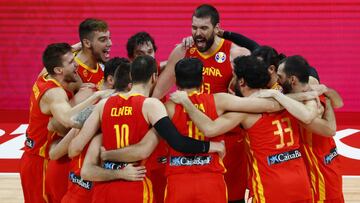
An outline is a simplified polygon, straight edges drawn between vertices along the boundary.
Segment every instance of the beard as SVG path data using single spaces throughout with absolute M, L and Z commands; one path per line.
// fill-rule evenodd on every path
M 90 49 L 91 49 L 92 56 L 93 55 L 98 62 L 105 63 L 106 61 L 107 60 L 103 59 L 101 53 L 102 55 L 102 53 L 95 51 L 94 47 L 92 45 Z
M 215 34 L 213 32 L 209 39 L 206 39 L 206 38 L 199 35 L 200 36 L 196 36 L 194 37 L 193 35 L 193 38 L 195 45 L 200 52 L 205 52 L 210 49 L 214 42 L 215 38 Z M 205 45 L 204 47 L 200 47 L 198 46 L 196 41 L 198 40 L 202 40 L 205 41 Z
M 285 94 L 291 93 L 293 89 L 290 83 L 291 82 L 285 81 L 282 85 L 284 95 Z
M 75 77 L 74 73 L 71 73 L 64 75 L 64 81 L 67 83 L 71 83 L 79 81 L 78 80 L 76 76 Z
M 240 88 L 238 87 L 240 86 L 237 80 L 235 83 L 234 89 L 235 95 L 240 97 L 244 97 L 242 93 L 241 92 Z

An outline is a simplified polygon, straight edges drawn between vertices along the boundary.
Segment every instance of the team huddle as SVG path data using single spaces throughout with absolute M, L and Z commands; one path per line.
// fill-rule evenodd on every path
M 107 23 L 102 20 L 89 18 L 79 24 L 80 43 L 72 46 L 66 43 L 49 44 L 42 55 L 44 67 L 33 86 L 30 101 L 30 118 L 26 136 L 24 153 L 21 159 L 20 174 L 25 202 L 127 202 L 131 203 L 156 202 L 176 203 L 201 202 L 223 203 L 254 202 L 286 203 L 295 202 L 344 202 L 339 158 L 333 137 L 336 132 L 336 121 L 333 108 L 343 107 L 342 99 L 336 91 L 321 84 L 316 70 L 300 55 L 286 57 L 269 46 L 260 46 L 254 41 L 240 34 L 222 30 L 219 26 L 219 13 L 212 5 L 203 4 L 196 8 L 192 16 L 192 36 L 186 38 L 172 50 L 167 61 L 159 62 L 155 59 L 156 46 L 153 38 L 147 32 L 139 32 L 129 38 L 127 45 L 128 58 L 110 57 L 112 43 Z M 176 84 L 177 91 L 169 93 Z

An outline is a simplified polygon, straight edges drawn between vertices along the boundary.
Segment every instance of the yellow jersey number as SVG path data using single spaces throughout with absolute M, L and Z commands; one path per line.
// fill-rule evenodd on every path
M 117 124 L 115 125 L 114 126 L 115 131 L 116 135 L 116 138 L 117 148 L 121 148 L 125 147 L 129 145 L 129 126 L 126 124 L 122 124 L 121 127 Z
M 291 146 L 294 144 L 293 133 L 292 127 L 290 119 L 286 117 L 287 118 L 282 118 L 280 122 L 280 120 L 276 120 L 272 121 L 272 125 L 276 125 L 277 127 L 277 131 L 274 131 L 274 135 L 280 136 L 280 143 L 276 145 L 276 149 L 280 149 L 284 147 L 285 147 L 285 140 L 284 135 L 288 133 L 289 135 L 289 140 L 290 141 L 286 142 L 286 146 Z M 281 123 L 287 123 L 287 127 L 283 129 Z

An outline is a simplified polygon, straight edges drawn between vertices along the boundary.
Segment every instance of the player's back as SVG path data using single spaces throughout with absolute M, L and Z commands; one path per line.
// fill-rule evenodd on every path
M 203 172 L 212 173 L 224 173 L 225 169 L 222 162 L 217 153 L 191 154 L 182 153 L 170 148 L 169 151 L 169 163 L 167 163 L 166 172 L 167 175 L 172 175 L 182 173 L 205 173 Z M 174 124 L 178 130 L 182 135 L 186 135 L 197 140 L 214 141 L 219 141 L 223 139 L 223 136 L 218 136 L 210 139 L 204 136 L 204 135 L 196 126 L 190 118 L 186 112 L 182 105 L 178 104 L 175 107 L 175 112 L 172 118 Z M 216 119 L 218 117 L 215 104 L 213 94 L 202 94 L 197 92 L 189 93 L 189 98 L 196 107 L 212 119 Z
M 101 127 L 103 135 L 103 142 L 102 143 L 106 150 L 112 150 L 126 147 L 130 145 L 135 144 L 143 138 L 149 129 L 149 125 L 143 116 L 142 109 L 143 104 L 146 98 L 141 94 L 131 95 L 127 97 L 120 94 L 117 94 L 110 97 L 106 102 L 103 109 Z M 152 189 L 151 182 L 146 176 L 143 181 L 127 181 L 119 179 L 115 181 L 101 182 L 96 184 L 93 196 L 93 202 L 146 202 L 152 198 Z M 109 162 L 105 161 L 103 167 L 110 170 L 121 170 L 128 163 Z
M 298 121 L 286 111 L 284 110 L 280 112 L 271 114 L 265 113 L 262 116 L 253 126 L 247 129 L 246 142 L 249 147 L 250 175 L 250 179 L 251 191 L 254 196 L 255 202 L 279 202 L 280 199 L 283 202 L 293 202 L 303 200 L 311 199 L 310 183 L 308 181 L 306 169 L 302 155 L 299 150 L 299 130 Z
M 333 137 L 327 137 L 314 133 L 309 130 L 302 128 L 301 133 L 303 145 L 301 147 L 304 158 L 308 171 L 309 175 L 314 177 L 310 179 L 312 187 L 315 192 L 314 198 L 318 201 L 338 199 L 339 202 L 343 201 L 341 168 L 341 161 L 340 156 L 338 156 L 337 148 Z M 326 109 L 325 97 L 320 95 L 320 100 Z

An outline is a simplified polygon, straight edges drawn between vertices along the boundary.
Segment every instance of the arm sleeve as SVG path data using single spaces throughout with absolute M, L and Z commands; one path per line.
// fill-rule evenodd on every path
M 253 40 L 248 38 L 245 36 L 241 35 L 241 34 L 228 31 L 224 31 L 223 36 L 223 38 L 231 41 L 237 45 L 244 47 L 248 49 L 252 52 L 253 51 L 260 46 L 259 45 L 259 44 Z
M 207 141 L 202 141 L 196 140 L 180 134 L 168 116 L 161 118 L 160 120 L 155 123 L 154 127 L 160 136 L 161 137 L 166 140 L 166 141 L 171 147 L 177 151 L 185 153 L 206 153 L 209 151 L 210 143 Z

